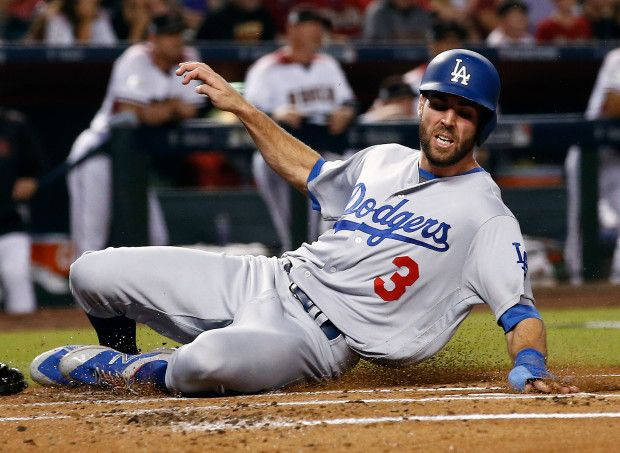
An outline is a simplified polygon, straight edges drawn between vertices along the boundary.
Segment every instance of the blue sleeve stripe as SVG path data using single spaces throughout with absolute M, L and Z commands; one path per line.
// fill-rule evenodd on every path
M 314 165 L 307 179 L 307 183 L 311 182 L 314 179 L 319 175 L 322 167 L 324 165 L 325 161 L 324 159 L 320 158 Z
M 307 179 L 307 184 L 316 178 L 320 173 L 322 167 L 325 162 L 325 160 L 321 158 L 315 163 Z M 311 201 L 311 206 L 313 210 L 320 212 L 321 208 L 320 204 L 316 198 L 308 188 L 307 193 Z
M 321 210 L 321 208 L 320 204 L 314 195 L 308 190 L 307 193 L 311 201 L 311 204 L 312 210 L 320 212 Z
M 505 311 L 503 315 L 499 318 L 498 323 L 503 329 L 506 334 L 513 329 L 518 323 L 527 318 L 533 318 L 542 319 L 541 316 L 535 307 L 522 304 L 516 304 Z

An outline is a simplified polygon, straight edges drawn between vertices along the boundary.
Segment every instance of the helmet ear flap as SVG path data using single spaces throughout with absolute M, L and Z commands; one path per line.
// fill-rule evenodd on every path
M 495 128 L 497 124 L 497 114 L 494 112 L 487 112 L 490 114 L 484 118 L 485 120 L 483 124 L 479 129 L 476 140 L 477 146 L 481 146 Z

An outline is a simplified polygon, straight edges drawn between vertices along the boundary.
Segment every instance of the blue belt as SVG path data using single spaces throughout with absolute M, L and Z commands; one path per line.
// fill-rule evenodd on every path
M 295 283 L 291 283 L 289 289 L 293 295 L 301 304 L 303 308 L 315 321 L 326 336 L 328 340 L 332 340 L 343 334 L 311 300 L 305 292 L 298 287 Z M 285 272 L 289 273 L 292 266 L 289 262 L 284 265 Z
M 317 323 L 327 338 L 329 340 L 333 340 L 342 334 L 340 330 L 334 325 L 312 301 L 300 287 L 293 283 L 288 287 L 294 296 L 301 304 L 303 308 Z

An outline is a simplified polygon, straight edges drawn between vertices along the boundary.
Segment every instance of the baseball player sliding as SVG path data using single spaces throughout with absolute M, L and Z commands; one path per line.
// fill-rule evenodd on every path
M 199 80 L 198 93 L 208 96 L 216 107 L 239 116 L 269 165 L 292 185 L 307 194 L 324 218 L 336 220 L 335 226 L 316 241 L 277 257 L 229 256 L 181 248 L 157 247 L 108 249 L 84 254 L 71 267 L 71 288 L 78 303 L 85 309 L 97 332 L 101 346 L 62 346 L 38 356 L 31 365 L 33 379 L 42 384 L 107 384 L 120 378 L 128 384 L 149 383 L 166 390 L 185 394 L 263 391 L 302 381 L 318 381 L 338 377 L 357 363 L 359 357 L 394 364 L 410 364 L 433 355 L 447 342 L 475 304 L 487 303 L 504 331 L 514 366 L 507 379 L 517 391 L 576 392 L 578 388 L 554 382 L 546 367 L 545 329 L 535 306 L 527 273 L 527 259 L 518 222 L 502 202 L 498 187 L 474 159 L 474 147 L 483 142 L 495 126 L 500 84 L 498 73 L 490 62 L 477 53 L 460 49 L 443 52 L 430 62 L 421 84 L 420 121 L 421 152 L 395 144 L 372 146 L 343 161 L 325 162 L 320 155 L 285 132 L 266 115 L 242 98 L 224 79 L 204 63 L 183 62 L 177 71 L 184 84 Z M 184 344 L 180 348 L 138 354 L 135 342 L 135 321 L 146 323 L 159 332 Z

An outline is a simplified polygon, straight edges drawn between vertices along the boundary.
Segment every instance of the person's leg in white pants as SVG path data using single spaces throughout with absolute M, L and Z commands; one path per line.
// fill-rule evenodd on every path
M 571 284 L 578 285 L 583 282 L 582 267 L 582 261 L 581 230 L 580 221 L 581 217 L 580 182 L 580 173 L 581 151 L 579 147 L 574 146 L 569 149 L 565 162 L 565 166 L 567 197 L 567 233 L 564 250 L 564 257 L 566 268 Z
M 110 223 L 112 207 L 112 177 L 111 158 L 106 155 L 95 155 L 73 168 L 69 173 L 67 177 L 70 205 L 70 221 L 71 235 L 76 248 L 76 257 L 80 256 L 87 251 L 104 249 L 108 243 L 110 231 Z M 154 192 L 150 189 L 148 193 L 149 240 L 152 245 L 166 245 L 168 241 L 168 233 L 160 203 Z M 77 139 L 72 150 L 70 160 L 75 160 L 101 144 L 97 136 L 85 130 Z
M 31 275 L 31 241 L 29 236 L 23 232 L 14 232 L 0 236 L 0 282 L 3 286 L 5 311 L 10 314 L 22 314 L 31 313 L 36 310 L 36 302 Z
M 620 284 L 620 150 L 607 149 L 601 152 L 600 183 L 600 195 L 607 203 L 615 217 L 615 228 L 617 236 L 610 272 L 609 281 L 615 284 Z
M 70 277 L 71 288 L 77 302 L 89 314 L 102 318 L 122 315 L 146 324 L 170 338 L 186 344 L 172 354 L 166 373 L 166 387 L 186 393 L 235 391 L 252 392 L 280 387 L 301 380 L 320 380 L 336 377 L 356 363 L 356 357 L 347 347 L 343 335 L 329 341 L 315 322 L 294 298 L 288 289 L 291 280 L 275 258 L 230 256 L 174 247 L 112 248 L 85 254 L 72 265 Z M 223 321 L 233 321 L 229 326 Z

